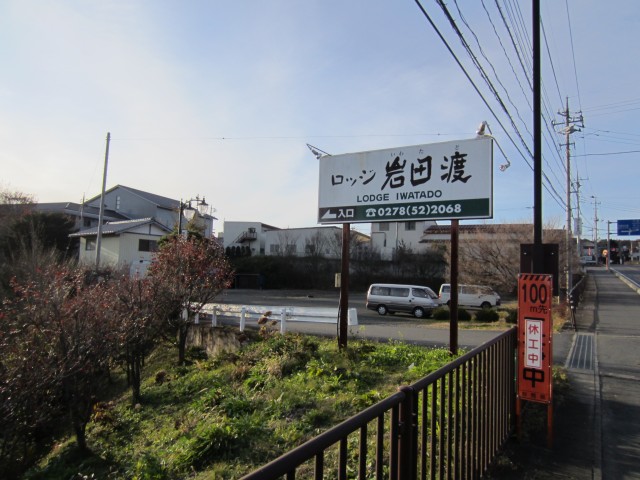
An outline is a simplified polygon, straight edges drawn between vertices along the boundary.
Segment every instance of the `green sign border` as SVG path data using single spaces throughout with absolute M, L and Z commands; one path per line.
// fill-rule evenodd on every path
M 414 202 L 390 204 L 371 204 L 320 208 L 318 212 L 318 223 L 324 224 L 347 223 L 364 223 L 394 221 L 434 220 L 471 219 L 492 218 L 491 203 L 490 198 L 473 199 L 427 202 Z M 336 218 L 322 218 L 329 212 L 335 212 Z M 367 212 L 374 210 L 375 215 L 367 217 Z M 354 215 L 349 215 L 352 211 Z

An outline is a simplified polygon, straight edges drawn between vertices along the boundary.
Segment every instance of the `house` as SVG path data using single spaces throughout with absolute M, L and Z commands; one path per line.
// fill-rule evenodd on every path
M 82 203 L 66 202 L 55 202 L 51 203 L 40 203 L 32 205 L 35 211 L 46 213 L 53 213 L 62 214 L 72 219 L 75 223 L 74 231 L 78 231 L 86 228 L 97 227 L 99 220 L 99 207 L 91 206 Z M 127 220 L 129 217 L 115 211 L 106 208 L 103 213 L 103 222 Z
M 460 242 L 472 241 L 481 238 L 485 238 L 489 236 L 496 241 L 509 241 L 515 238 L 519 240 L 529 235 L 533 238 L 533 225 L 527 224 L 460 224 L 458 228 L 458 234 Z M 429 225 L 421 234 L 420 242 L 427 245 L 432 243 L 449 242 L 451 239 L 451 225 Z M 552 231 L 545 230 L 545 235 Z
M 203 198 L 197 197 L 188 201 L 177 200 L 121 185 L 117 185 L 105 191 L 102 215 L 103 226 L 101 240 L 100 265 L 124 266 L 131 265 L 132 272 L 143 274 L 160 237 L 192 222 L 202 229 L 205 237 L 210 238 L 214 236 L 214 222 L 216 218 L 207 212 L 208 206 Z M 80 239 L 79 254 L 79 262 L 90 265 L 96 262 L 96 248 L 102 195 L 98 195 L 80 204 L 71 202 L 34 204 L 35 209 L 42 212 L 61 213 L 75 220 L 75 231 L 70 237 Z
M 121 185 L 117 185 L 104 192 L 104 205 L 105 211 L 111 211 L 130 219 L 153 218 L 158 222 L 171 230 L 180 223 L 184 226 L 188 222 L 183 213 L 187 209 L 192 210 L 191 200 L 187 202 L 166 197 Z M 203 235 L 208 238 L 213 237 L 213 223 L 216 218 L 206 213 L 199 212 L 197 216 L 199 225 L 204 228 Z M 85 205 L 99 210 L 101 194 L 86 201 Z M 204 199 L 196 197 L 195 201 L 204 203 Z
M 100 265 L 108 265 L 118 267 L 128 267 L 132 275 L 144 276 L 147 268 L 151 261 L 153 254 L 157 249 L 158 240 L 163 236 L 169 233 L 173 230 L 152 218 L 144 218 L 142 219 L 108 222 L 103 225 L 101 234 Z M 96 263 L 96 251 L 98 231 L 98 226 L 69 235 L 73 237 L 80 237 L 79 262 L 88 265 Z
M 169 198 L 121 185 L 117 185 L 105 192 L 102 223 L 149 218 L 153 218 L 158 222 L 171 229 L 179 225 L 186 226 L 191 212 L 196 222 L 203 230 L 203 235 L 208 238 L 214 237 L 214 222 L 216 218 L 205 211 L 196 211 L 195 206 L 208 208 L 204 199 L 197 198 L 186 202 Z M 40 203 L 28 206 L 39 212 L 63 214 L 75 221 L 75 231 L 97 227 L 100 215 L 100 194 L 82 203 L 66 202 Z

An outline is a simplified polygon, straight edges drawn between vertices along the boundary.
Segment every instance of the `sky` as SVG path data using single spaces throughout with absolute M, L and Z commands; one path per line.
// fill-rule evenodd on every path
M 110 138 L 106 186 L 124 185 L 179 200 L 204 196 L 218 219 L 215 230 L 222 231 L 224 221 L 256 221 L 283 228 L 309 227 L 318 225 L 318 162 L 307 143 L 333 155 L 473 138 L 480 123 L 485 120 L 497 144 L 493 164 L 493 219 L 465 223 L 533 222 L 533 96 L 531 86 L 531 3 L 515 0 L 448 1 L 449 12 L 481 69 L 477 68 L 437 2 L 407 0 L 172 0 L 2 0 L 0 12 L 0 188 L 33 195 L 39 202 L 78 202 L 101 193 L 108 131 Z M 581 216 L 583 238 L 594 238 L 597 217 L 598 237 L 616 236 L 617 219 L 640 219 L 639 167 L 640 145 L 640 64 L 635 57 L 640 38 L 640 4 L 635 0 L 541 0 L 543 112 L 543 222 L 562 229 L 566 224 L 566 136 L 562 133 L 566 103 L 578 129 L 570 135 L 572 218 Z

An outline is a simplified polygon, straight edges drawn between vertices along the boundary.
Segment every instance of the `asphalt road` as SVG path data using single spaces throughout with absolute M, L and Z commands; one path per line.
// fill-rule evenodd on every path
M 636 283 L 640 285 L 640 265 L 634 264 L 626 264 L 624 265 L 611 265 L 610 268 L 616 271 L 629 278 Z M 603 269 L 606 267 L 602 267 Z
M 438 323 L 428 319 L 417 319 L 410 315 L 402 314 L 380 316 L 376 312 L 366 309 L 366 293 L 349 293 L 349 308 L 356 308 L 358 316 L 358 325 L 349 327 L 349 338 L 365 338 L 373 340 L 385 341 L 393 339 L 407 341 L 412 343 L 437 347 L 450 348 L 451 334 L 448 324 Z M 320 307 L 339 307 L 339 291 L 241 290 L 232 289 L 224 291 L 218 301 L 222 303 L 245 305 Z M 480 345 L 494 338 L 501 330 L 473 330 L 460 328 L 458 332 L 458 347 L 468 349 Z M 337 336 L 337 324 L 308 323 L 291 321 L 287 324 L 289 330 L 309 334 Z

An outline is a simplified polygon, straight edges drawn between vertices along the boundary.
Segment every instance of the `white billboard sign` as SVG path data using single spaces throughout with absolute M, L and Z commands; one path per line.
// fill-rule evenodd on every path
M 471 139 L 320 157 L 319 162 L 319 198 L 318 221 L 322 224 L 384 222 L 435 219 L 439 220 L 492 218 L 493 212 L 492 192 L 493 188 L 493 144 L 490 136 Z

